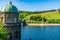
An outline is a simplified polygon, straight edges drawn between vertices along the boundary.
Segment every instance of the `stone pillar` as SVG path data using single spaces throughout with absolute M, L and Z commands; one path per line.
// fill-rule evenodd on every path
M 7 30 L 8 28 L 7 32 L 8 30 L 9 40 L 21 40 L 21 28 L 19 26 L 15 26 L 9 27 L 7 25 Z

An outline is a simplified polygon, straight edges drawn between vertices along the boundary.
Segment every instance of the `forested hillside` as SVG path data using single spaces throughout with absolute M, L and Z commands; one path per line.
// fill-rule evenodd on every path
M 59 25 L 60 21 L 60 10 L 49 10 L 47 11 L 37 11 L 33 12 L 25 11 L 20 11 L 19 14 L 19 20 L 22 21 L 26 20 L 26 23 L 45 23 L 43 24 L 52 23 L 58 23 Z

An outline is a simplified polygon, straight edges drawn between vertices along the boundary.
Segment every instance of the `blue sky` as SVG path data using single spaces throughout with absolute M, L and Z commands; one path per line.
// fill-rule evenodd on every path
M 60 8 L 60 0 L 11 0 L 14 5 L 19 9 L 17 10 L 26 11 L 38 11 L 47 10 L 56 9 Z M 9 3 L 10 0 L 0 0 L 0 10 L 2 7 L 3 6 L 8 3 Z

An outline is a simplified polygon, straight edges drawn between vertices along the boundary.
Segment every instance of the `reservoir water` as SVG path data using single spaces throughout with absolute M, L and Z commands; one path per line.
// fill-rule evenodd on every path
M 26 27 L 22 27 L 21 30 L 21 40 L 30 40 L 28 39 L 33 40 L 60 40 L 60 26 L 42 26 L 40 27 L 36 26 L 38 27 L 34 26 L 24 26 Z

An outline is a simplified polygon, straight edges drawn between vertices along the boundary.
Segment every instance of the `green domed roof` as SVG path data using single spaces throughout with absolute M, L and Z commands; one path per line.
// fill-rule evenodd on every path
M 10 3 L 9 3 L 2 7 L 1 12 L 18 12 L 18 10 L 12 3 L 11 1 Z

